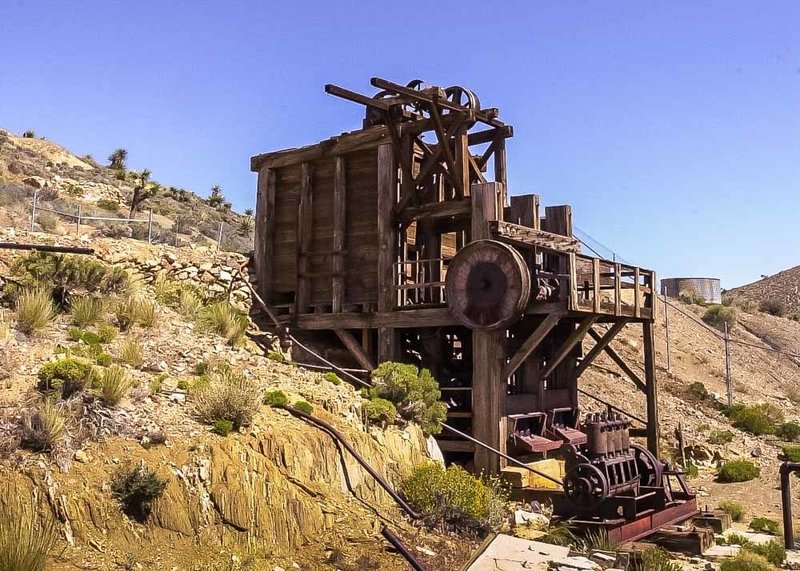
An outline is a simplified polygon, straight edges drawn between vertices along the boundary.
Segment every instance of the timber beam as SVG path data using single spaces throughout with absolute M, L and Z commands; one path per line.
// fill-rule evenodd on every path
M 547 378 L 569 354 L 577 344 L 581 342 L 586 334 L 598 319 L 598 316 L 587 316 L 580 324 L 569 336 L 563 343 L 556 352 L 541 374 L 542 379 Z
M 363 346 L 357 340 L 349 331 L 341 329 L 336 329 L 335 333 L 361 367 L 370 372 L 376 367 L 364 350 Z
M 624 327 L 630 321 L 626 320 L 622 320 L 614 323 L 614 324 L 595 344 L 589 352 L 582 358 L 575 371 L 576 377 L 579 377 L 591 364 L 594 360 L 609 344 Z
M 647 392 L 646 385 L 637 374 L 633 371 L 616 351 L 608 345 L 603 348 L 606 353 L 617 365 L 636 385 L 642 392 Z M 595 341 L 596 343 L 600 343 L 601 339 L 601 335 L 592 329 L 589 329 L 589 334 Z
M 569 253 L 576 254 L 580 253 L 580 242 L 573 237 L 561 235 L 504 221 L 491 221 L 489 225 L 491 233 L 495 239 L 517 246 L 530 248 L 534 247 L 560 253 Z
M 501 374 L 501 379 L 508 379 L 522 364 L 547 336 L 553 328 L 557 325 L 564 313 L 559 312 L 555 312 L 549 314 L 528 338 L 511 358 L 504 368 Z

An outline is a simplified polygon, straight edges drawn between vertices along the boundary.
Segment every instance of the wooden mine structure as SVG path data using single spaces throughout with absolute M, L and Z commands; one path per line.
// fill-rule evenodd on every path
M 255 261 L 259 292 L 285 323 L 296 330 L 322 331 L 345 347 L 355 362 L 368 369 L 383 361 L 413 362 L 432 371 L 449 406 L 448 423 L 509 455 L 523 458 L 587 440 L 578 428 L 578 378 L 601 352 L 605 352 L 646 395 L 647 415 L 630 433 L 647 437 L 648 451 L 658 455 L 658 417 L 654 355 L 655 271 L 585 255 L 573 233 L 571 206 L 547 206 L 542 217 L 537 194 L 507 194 L 506 142 L 514 130 L 499 119 L 498 109 L 482 107 L 476 95 L 467 89 L 426 86 L 418 81 L 403 86 L 375 77 L 370 82 L 381 91 L 371 97 L 328 84 L 326 92 L 366 106 L 363 128 L 308 146 L 253 156 L 250 167 L 258 174 Z M 474 463 L 475 469 L 495 473 L 505 466 L 504 458 L 446 432 L 439 436 L 441 449 L 455 459 Z M 644 354 L 644 379 L 631 369 L 609 344 L 624 327 L 641 327 Z M 602 421 L 617 419 L 613 404 Z M 595 342 L 586 352 L 583 347 L 587 337 Z

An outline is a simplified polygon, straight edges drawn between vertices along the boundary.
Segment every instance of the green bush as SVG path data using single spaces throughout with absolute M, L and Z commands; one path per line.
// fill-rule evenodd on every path
M 742 550 L 734 558 L 724 560 L 719 567 L 720 571 L 774 571 L 774 567 L 763 557 L 752 552 L 748 551 Z
M 688 304 L 705 305 L 706 301 L 704 297 L 693 290 L 684 290 L 679 293 L 678 298 L 681 302 Z
M 97 207 L 112 213 L 116 213 L 119 211 L 120 205 L 117 201 L 102 198 L 96 201 Z
M 339 385 L 341 384 L 341 380 L 335 372 L 329 371 L 330 372 L 326 372 L 323 376 L 325 380 L 335 385 Z
M 70 357 L 66 357 L 44 364 L 39 370 L 37 376 L 38 380 L 37 389 L 44 392 L 60 391 L 62 398 L 67 399 L 74 394 L 85 389 L 89 382 L 92 369 L 91 363 L 83 360 Z
M 165 377 L 160 375 L 155 377 L 151 380 L 149 388 L 151 395 L 155 395 L 161 392 L 163 381 Z
M 291 406 L 295 409 L 306 414 L 312 414 L 313 410 L 313 406 L 306 401 L 302 400 L 296 402 Z
M 746 512 L 746 509 L 744 505 L 738 502 L 731 500 L 726 500 L 719 503 L 718 508 L 719 509 L 728 514 L 733 522 L 741 522 Z
M 112 326 L 108 324 L 102 324 L 97 327 L 97 332 L 99 343 L 103 344 L 107 344 L 112 342 L 116 338 L 117 334 L 117 330 Z
M 270 390 L 265 393 L 263 400 L 264 404 L 274 407 L 282 408 L 288 405 L 288 398 L 284 392 L 280 390 Z
M 229 435 L 233 430 L 233 422 L 228 420 L 217 420 L 213 422 L 212 432 L 224 437 Z
M 787 307 L 785 303 L 779 300 L 762 300 L 759 306 L 759 311 L 775 316 L 782 317 L 786 315 L 787 311 Z
M 132 469 L 124 468 L 113 477 L 111 485 L 112 494 L 122 505 L 124 513 L 140 521 L 146 520 L 150 513 L 153 502 L 163 494 L 167 484 L 166 480 L 160 479 L 154 471 L 143 465 L 139 465 Z
M 176 388 L 185 391 L 189 389 L 190 387 L 189 382 L 184 379 L 182 379 L 177 382 Z
M 787 422 L 778 426 L 778 427 L 775 433 L 777 436 L 783 440 L 791 442 L 796 441 L 800 435 L 800 424 L 793 422 Z
M 384 426 L 395 422 L 398 414 L 396 408 L 392 402 L 381 398 L 376 397 L 363 403 L 362 408 L 368 422 L 372 424 L 376 424 Z
M 96 356 L 96 364 L 105 367 L 109 367 L 113 362 L 112 356 L 107 353 L 103 352 Z
M 17 280 L 28 286 L 40 287 L 50 290 L 57 286 L 63 286 L 69 291 L 99 292 L 104 294 L 121 293 L 129 287 L 129 276 L 123 269 L 106 265 L 92 257 L 55 254 L 35 251 L 19 260 L 12 266 L 12 272 Z
M 669 553 L 661 547 L 653 547 L 643 551 L 641 557 L 641 569 L 648 571 L 680 571 L 684 567 L 679 561 L 671 559 Z
M 104 303 L 102 299 L 86 296 L 76 297 L 70 298 L 70 315 L 73 323 L 79 327 L 85 327 L 96 324 L 102 318 L 104 309 Z
M 793 462 L 800 462 L 800 445 L 787 445 L 782 448 L 782 454 L 784 458 L 788 461 Z
M 777 429 L 778 425 L 782 423 L 784 419 L 782 411 L 773 405 L 766 403 L 760 403 L 753 405 L 737 404 L 730 407 L 725 411 L 726 415 L 730 418 L 734 426 L 749 433 L 756 435 L 774 434 Z
M 270 360 L 281 363 L 286 363 L 286 358 L 282 352 L 276 351 L 269 351 L 267 357 Z
M 691 396 L 698 400 L 703 400 L 707 399 L 709 394 L 707 389 L 702 382 L 693 382 L 688 386 L 687 390 Z
M 492 481 L 490 485 L 473 476 L 457 465 L 452 465 L 445 469 L 441 464 L 430 462 L 417 467 L 401 484 L 401 490 L 406 499 L 418 510 L 425 513 L 430 522 L 443 522 L 459 528 L 482 527 L 494 528 L 505 519 L 504 514 L 507 491 Z
M 706 312 L 702 319 L 708 324 L 718 329 L 723 330 L 726 323 L 729 330 L 737 323 L 737 316 L 735 307 L 721 305 L 719 304 L 709 305 Z
M 699 470 L 698 466 L 693 463 L 694 462 L 688 461 L 684 469 L 684 473 L 691 478 L 695 478 L 699 476 Z
M 768 533 L 773 535 L 777 535 L 779 531 L 779 524 L 777 521 L 764 517 L 757 517 L 752 520 L 749 525 L 749 528 L 755 532 Z
M 114 365 L 105 370 L 102 375 L 100 382 L 100 390 L 99 397 L 104 404 L 111 407 L 118 405 L 127 394 L 132 385 L 132 380 L 124 369 L 118 366 Z
M 777 567 L 781 567 L 786 558 L 786 551 L 783 545 L 776 541 L 769 541 L 771 542 L 760 544 L 750 542 L 742 546 L 743 550 L 751 552 L 765 558 L 768 562 Z
M 42 571 L 48 568 L 48 555 L 55 545 L 59 537 L 58 525 L 52 517 L 41 518 L 38 512 L 36 503 L 7 493 L 3 501 L 0 501 L 0 565 L 0 571 Z
M 732 431 L 728 430 L 715 430 L 710 433 L 708 440 L 709 443 L 715 445 L 722 445 L 727 444 L 733 441 L 735 435 Z
M 731 483 L 732 482 L 743 482 L 755 479 L 760 476 L 760 468 L 750 461 L 742 460 L 734 460 L 725 463 L 721 466 L 718 472 L 718 480 L 721 482 Z
M 42 289 L 34 289 L 32 290 L 24 290 L 18 297 L 15 304 L 16 314 L 16 320 L 18 328 L 25 333 L 30 334 L 36 333 L 42 331 L 52 323 L 56 316 L 56 310 L 51 297 L 50 293 Z
M 419 370 L 415 365 L 393 362 L 386 362 L 379 365 L 372 373 L 373 386 L 369 392 L 371 398 L 382 398 L 390 401 L 395 405 L 400 416 L 405 420 L 417 422 L 427 434 L 438 434 L 441 430 L 441 423 L 446 419 L 447 409 L 444 403 L 440 401 L 441 393 L 436 381 L 427 369 Z

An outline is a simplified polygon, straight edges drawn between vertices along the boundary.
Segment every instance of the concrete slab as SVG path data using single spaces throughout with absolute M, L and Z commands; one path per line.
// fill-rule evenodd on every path
M 467 571 L 512 571 L 547 570 L 549 561 L 567 558 L 569 554 L 569 548 L 519 538 L 499 533 L 494 539 L 469 567 Z

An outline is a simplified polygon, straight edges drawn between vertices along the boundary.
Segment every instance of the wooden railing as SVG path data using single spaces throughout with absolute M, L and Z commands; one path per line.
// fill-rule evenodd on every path
M 397 296 L 396 301 L 397 307 L 439 306 L 445 302 L 445 283 L 443 279 L 445 264 L 450 258 L 437 258 L 433 259 L 409 260 L 395 263 L 395 283 L 394 287 Z
M 570 291 L 569 310 L 638 318 L 653 318 L 654 301 L 656 290 L 656 273 L 650 270 L 616 262 L 578 254 L 570 255 Z

